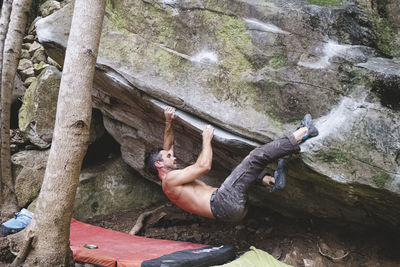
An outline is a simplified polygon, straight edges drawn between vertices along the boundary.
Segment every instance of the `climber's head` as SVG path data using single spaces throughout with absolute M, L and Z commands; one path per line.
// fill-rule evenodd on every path
M 172 150 L 164 150 L 160 148 L 156 148 L 158 149 L 154 149 L 146 155 L 145 163 L 148 170 L 148 171 L 156 176 L 160 176 L 160 172 L 162 172 L 166 173 L 177 168 L 176 159 Z

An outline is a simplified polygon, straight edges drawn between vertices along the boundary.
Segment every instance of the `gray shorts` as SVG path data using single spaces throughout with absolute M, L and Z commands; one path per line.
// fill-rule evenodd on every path
M 222 221 L 233 222 L 239 222 L 247 215 L 247 191 L 250 185 L 263 178 L 265 174 L 263 171 L 267 163 L 278 159 L 282 157 L 299 151 L 300 149 L 299 145 L 293 135 L 292 135 L 271 142 L 256 148 L 236 167 L 223 183 L 220 188 L 213 192 L 210 201 L 211 210 L 215 218 Z

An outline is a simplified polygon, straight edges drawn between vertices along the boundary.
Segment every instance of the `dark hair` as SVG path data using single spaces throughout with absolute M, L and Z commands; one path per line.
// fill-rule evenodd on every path
M 147 153 L 146 152 L 145 161 L 145 165 L 147 170 L 154 175 L 158 177 L 158 171 L 155 165 L 156 160 L 157 161 L 161 161 L 163 160 L 161 155 L 160 152 L 163 149 L 161 148 L 156 148 Z

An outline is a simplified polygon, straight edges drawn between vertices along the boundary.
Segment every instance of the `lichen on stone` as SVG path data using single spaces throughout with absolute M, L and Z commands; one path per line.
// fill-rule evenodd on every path
M 125 31 L 126 26 L 126 22 L 125 22 L 123 17 L 115 10 L 114 6 L 111 0 L 107 0 L 106 5 L 106 15 L 109 20 L 112 21 L 113 25 L 120 31 Z
M 374 26 L 374 30 L 378 38 L 377 42 L 377 46 L 381 51 L 390 56 L 396 57 L 400 56 L 400 49 L 399 44 L 396 43 L 397 30 L 395 25 L 393 21 L 393 18 L 388 10 L 388 6 L 391 1 L 385 0 L 374 0 L 367 4 L 363 2 L 360 2 L 365 8 L 370 20 Z
M 372 176 L 372 179 L 378 188 L 384 188 L 387 181 L 390 180 L 390 175 L 383 171 L 376 174 L 377 175 Z
M 27 130 L 28 125 L 34 121 L 36 124 L 36 131 L 40 134 L 48 133 L 46 131 L 52 131 L 56 112 L 56 107 L 61 76 L 60 72 L 55 67 L 51 66 L 44 69 L 34 82 L 27 89 L 23 98 L 23 103 L 19 112 L 19 127 L 23 132 Z
M 210 33 L 215 40 L 218 47 L 219 59 L 224 67 L 219 69 L 218 78 L 209 81 L 209 86 L 213 94 L 221 101 L 229 100 L 240 105 L 243 99 L 244 95 L 255 101 L 256 97 L 255 90 L 257 90 L 254 85 L 245 81 L 244 76 L 253 71 L 253 67 L 246 56 L 252 54 L 252 41 L 250 36 L 246 30 L 244 22 L 242 18 L 223 15 L 206 10 L 202 11 L 200 15 L 204 24 L 210 29 Z
M 319 158 L 325 162 L 329 163 L 340 164 L 347 164 L 349 163 L 349 159 L 347 153 L 335 148 L 331 148 L 330 150 L 321 152 L 318 155 Z
M 26 127 L 29 125 L 30 121 L 30 116 L 29 118 L 30 111 L 33 107 L 34 103 L 34 90 L 37 86 L 38 81 L 36 78 L 31 84 L 26 91 L 23 97 L 23 103 L 19 111 L 18 118 L 19 128 L 23 131 L 25 131 Z
M 398 56 L 400 55 L 399 48 L 394 42 L 396 33 L 394 24 L 393 23 L 390 18 L 382 18 L 384 19 L 379 19 L 375 20 L 376 30 L 379 39 L 378 44 L 378 48 L 385 53 L 392 56 Z
M 308 0 L 309 3 L 314 5 L 325 6 L 340 6 L 343 1 L 341 0 Z
M 284 67 L 286 64 L 286 56 L 282 53 L 275 53 L 271 58 L 269 61 L 269 64 L 272 68 L 277 69 Z

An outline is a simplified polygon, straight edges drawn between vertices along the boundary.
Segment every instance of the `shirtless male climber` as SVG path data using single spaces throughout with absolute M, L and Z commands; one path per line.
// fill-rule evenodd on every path
M 258 147 L 251 151 L 224 181 L 220 188 L 212 187 L 197 179 L 211 170 L 213 152 L 211 144 L 214 128 L 207 124 L 202 133 L 202 150 L 195 163 L 183 169 L 178 169 L 174 152 L 174 133 L 172 127 L 172 122 L 175 117 L 175 108 L 167 107 L 164 112 L 166 121 L 163 148 L 155 150 L 146 155 L 146 166 L 149 171 L 161 179 L 163 191 L 171 201 L 184 210 L 202 216 L 229 222 L 238 222 L 244 218 L 247 212 L 247 190 L 251 184 L 256 183 L 266 186 L 273 185 L 272 189 L 283 189 L 287 168 L 284 160 L 279 160 L 274 177 L 267 176 L 264 168 L 267 163 L 278 159 L 286 155 L 300 151 L 299 144 L 309 138 L 318 135 L 318 131 L 313 124 L 311 117 L 308 113 L 302 121 L 301 126 L 290 136 L 279 139 Z

